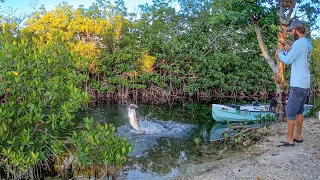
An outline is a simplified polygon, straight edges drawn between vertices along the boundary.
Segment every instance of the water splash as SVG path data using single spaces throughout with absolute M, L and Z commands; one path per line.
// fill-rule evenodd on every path
M 147 149 L 152 147 L 153 145 L 157 145 L 157 139 L 165 137 L 170 138 L 184 138 L 189 136 L 193 133 L 189 133 L 197 126 L 194 125 L 171 121 L 149 120 L 151 121 L 139 119 L 139 124 L 140 130 L 145 134 L 140 134 L 128 124 L 118 127 L 117 134 L 122 137 L 126 137 L 129 141 L 134 143 L 134 147 L 133 150 L 132 155 L 138 157 L 145 155 L 144 153 Z

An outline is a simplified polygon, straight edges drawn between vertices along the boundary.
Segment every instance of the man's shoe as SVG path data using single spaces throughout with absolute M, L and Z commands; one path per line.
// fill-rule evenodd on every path
M 293 139 L 294 142 L 301 143 L 303 142 L 303 140 Z
M 286 147 L 291 147 L 295 145 L 294 143 L 292 144 L 291 144 L 287 142 L 283 141 L 283 142 L 280 143 L 282 144 L 275 146 L 278 147 L 283 147 L 281 146 Z

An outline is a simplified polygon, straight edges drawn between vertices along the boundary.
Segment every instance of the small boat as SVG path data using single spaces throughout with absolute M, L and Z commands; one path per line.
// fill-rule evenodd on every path
M 228 106 L 219 104 L 212 104 L 212 115 L 213 119 L 217 122 L 234 122 L 239 123 L 247 121 L 247 122 L 251 122 L 257 120 L 257 116 L 265 117 L 266 116 L 275 116 L 275 114 L 269 110 L 269 105 L 261 105 L 258 103 L 254 103 L 250 105 L 232 105 Z M 305 111 L 303 113 L 305 118 L 312 107 L 312 105 L 307 105 L 306 103 L 305 107 Z

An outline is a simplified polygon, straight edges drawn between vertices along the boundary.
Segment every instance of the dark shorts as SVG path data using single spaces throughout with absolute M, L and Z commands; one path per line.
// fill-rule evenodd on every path
M 309 89 L 302 88 L 296 87 L 291 87 L 290 90 L 289 98 L 286 107 L 286 114 L 288 118 L 288 120 L 296 120 L 296 115 L 299 114 L 303 114 L 304 110 L 304 105 L 307 101 L 307 99 L 309 95 Z

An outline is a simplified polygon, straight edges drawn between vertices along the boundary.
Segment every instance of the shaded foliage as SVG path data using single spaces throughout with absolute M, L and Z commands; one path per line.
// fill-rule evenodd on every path
M 0 168 L 7 172 L 7 178 L 23 178 L 27 176 L 39 178 L 33 174 L 32 168 L 39 164 L 44 164 L 51 155 L 60 154 L 62 143 L 56 137 L 64 130 L 71 127 L 73 123 L 74 113 L 84 103 L 88 102 L 89 96 L 82 90 L 78 88 L 85 77 L 77 72 L 76 61 L 82 60 L 82 57 L 68 51 L 60 37 L 50 42 L 43 42 L 42 39 L 36 36 L 26 36 L 17 32 L 10 31 L 6 24 L 2 22 L 2 29 L 0 37 L 2 50 L 0 54 L 1 57 L 0 66 L 2 70 L 0 74 L 0 85 L 1 89 L 0 94 L 3 98 L 0 107 L 0 137 L 1 161 Z

